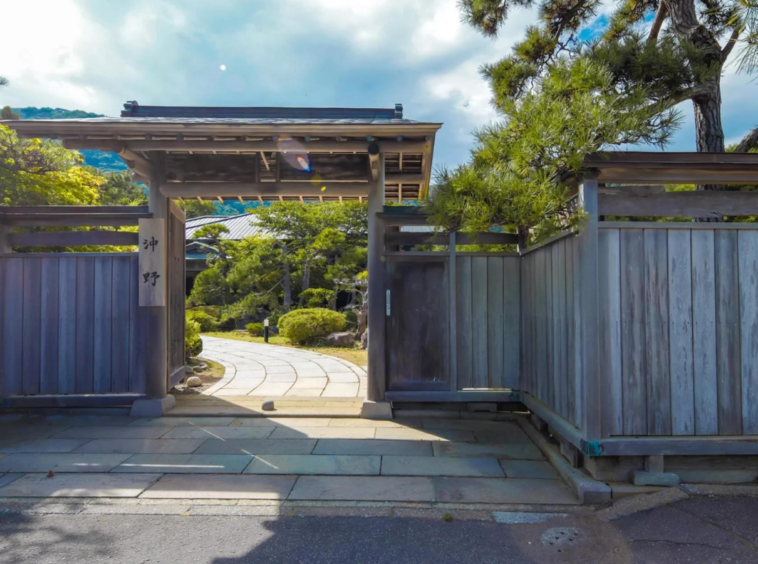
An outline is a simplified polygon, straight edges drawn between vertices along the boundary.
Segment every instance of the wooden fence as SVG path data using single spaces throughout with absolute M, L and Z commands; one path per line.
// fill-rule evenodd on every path
M 627 223 L 600 224 L 599 235 L 600 321 L 601 325 L 600 372 L 610 385 L 609 404 L 604 404 L 603 436 L 626 435 L 739 435 L 758 434 L 758 256 L 758 230 L 755 224 L 645 224 Z
M 145 393 L 145 372 L 141 362 L 142 336 L 138 295 L 138 256 L 132 253 L 72 254 L 63 255 L 5 255 L 0 257 L 0 341 L 3 353 L 0 369 L 0 397 L 20 395 L 99 394 Z

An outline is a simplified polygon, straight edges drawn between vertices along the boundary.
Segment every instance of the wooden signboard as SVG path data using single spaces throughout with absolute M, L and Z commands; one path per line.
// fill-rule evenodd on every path
M 166 306 L 166 258 L 167 246 L 165 220 L 161 218 L 139 219 L 139 306 Z

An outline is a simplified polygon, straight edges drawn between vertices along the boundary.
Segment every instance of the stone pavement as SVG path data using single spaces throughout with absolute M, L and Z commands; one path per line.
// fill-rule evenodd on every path
M 516 422 L 454 419 L 412 419 L 404 421 L 375 421 L 346 418 L 239 418 L 227 417 L 135 419 L 117 416 L 56 416 L 0 415 L 0 498 L 35 497 L 88 497 L 170 499 L 333 501 L 576 505 L 578 501 Z
M 234 396 L 324 398 L 363 398 L 366 394 L 367 377 L 363 369 L 345 360 L 306 350 L 220 338 L 203 337 L 203 357 L 222 364 L 226 371 L 223 379 L 203 394 L 219 397 Z

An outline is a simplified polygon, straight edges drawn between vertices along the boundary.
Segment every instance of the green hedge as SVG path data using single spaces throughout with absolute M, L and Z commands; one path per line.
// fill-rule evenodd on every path
M 186 359 L 197 357 L 202 351 L 202 342 L 200 338 L 200 324 L 187 316 L 185 330 L 185 355 Z
M 200 328 L 200 332 L 206 332 L 217 331 L 219 328 L 219 323 L 214 317 L 202 310 L 188 310 L 186 313 L 187 319 L 196 322 Z
M 264 332 L 264 327 L 263 323 L 251 323 L 246 325 L 246 329 L 250 335 L 255 336 L 263 336 Z
M 343 315 L 332 310 L 320 308 L 295 310 L 282 316 L 278 322 L 279 332 L 294 344 L 306 344 L 325 337 L 331 333 L 343 330 L 345 326 L 345 319 Z

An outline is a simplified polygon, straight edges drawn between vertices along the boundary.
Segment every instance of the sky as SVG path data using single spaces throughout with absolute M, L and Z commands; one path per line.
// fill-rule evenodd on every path
M 146 105 L 189 105 L 390 107 L 402 102 L 406 118 L 444 123 L 436 141 L 435 166 L 453 166 L 467 160 L 473 142 L 472 131 L 498 118 L 490 105 L 490 89 L 479 73 L 479 66 L 505 57 L 535 19 L 534 10 L 513 10 L 496 40 L 486 38 L 462 22 L 455 0 L 93 0 L 3 0 L 4 26 L 0 38 L 0 74 L 10 80 L 10 87 L 0 92 L 0 106 L 31 106 L 86 110 L 116 117 L 127 99 Z M 723 119 L 727 142 L 736 142 L 758 123 L 758 99 L 755 80 L 727 68 L 723 82 Z M 694 151 L 694 128 L 691 103 L 681 106 L 685 120 L 668 149 Z M 590 35 L 604 22 L 602 13 L 586 35 Z

